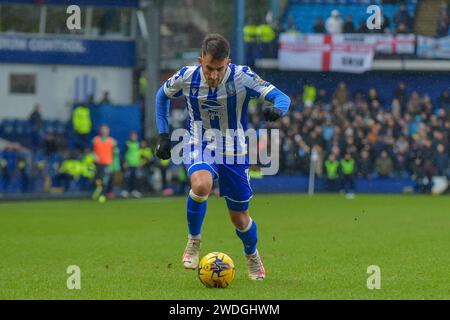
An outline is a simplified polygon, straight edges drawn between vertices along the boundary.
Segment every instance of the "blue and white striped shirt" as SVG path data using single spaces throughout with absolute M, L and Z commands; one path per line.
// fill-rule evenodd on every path
M 162 94 L 162 89 L 166 98 L 184 98 L 187 104 L 188 114 L 188 129 L 192 137 L 196 136 L 197 130 L 200 126 L 202 130 L 217 129 L 225 136 L 228 130 L 247 131 L 247 112 L 248 104 L 251 98 L 257 98 L 271 102 L 285 114 L 288 110 L 290 102 L 289 98 L 271 84 L 263 80 L 247 66 L 229 64 L 222 82 L 215 89 L 208 86 L 200 65 L 183 67 L 164 84 L 158 95 Z M 157 122 L 160 133 L 168 133 L 168 103 L 157 99 Z M 241 147 L 245 147 L 245 137 L 241 137 L 239 143 Z

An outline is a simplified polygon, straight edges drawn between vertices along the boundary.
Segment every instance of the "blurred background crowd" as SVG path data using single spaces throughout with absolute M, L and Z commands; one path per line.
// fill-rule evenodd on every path
M 433 177 L 449 177 L 450 101 L 450 81 L 447 72 L 436 67 L 435 62 L 443 66 L 450 58 L 417 56 L 418 36 L 436 41 L 426 48 L 431 56 L 436 51 L 448 55 L 450 15 L 449 1 L 349 0 L 255 0 L 239 1 L 203 0 L 129 1 L 122 3 L 106 0 L 100 5 L 93 0 L 76 1 L 82 7 L 83 29 L 70 31 L 65 26 L 67 15 L 65 1 L 38 2 L 30 1 L 0 2 L 0 91 L 2 108 L 0 112 L 0 194 L 72 194 L 92 192 L 96 187 L 95 180 L 99 155 L 95 151 L 94 138 L 101 135 L 101 126 L 105 123 L 116 141 L 104 191 L 110 197 L 140 197 L 144 194 L 176 194 L 185 192 L 187 181 L 185 169 L 168 161 L 161 161 L 154 156 L 155 139 L 150 136 L 153 110 L 147 96 L 182 66 L 195 63 L 203 36 L 209 32 L 220 32 L 232 41 L 232 62 L 238 61 L 236 47 L 246 48 L 242 63 L 248 64 L 264 79 L 272 82 L 291 96 L 292 104 L 288 115 L 272 125 L 266 124 L 261 112 L 266 106 L 255 100 L 250 101 L 247 124 L 253 129 L 278 128 L 281 132 L 279 176 L 307 177 L 312 166 L 329 191 L 355 191 L 355 181 L 398 178 L 413 179 L 417 192 L 430 193 Z M 412 53 L 403 55 L 392 49 L 390 53 L 375 53 L 375 61 L 403 62 L 397 69 L 378 68 L 350 77 L 326 70 L 310 72 L 280 70 L 276 63 L 280 33 L 303 34 L 408 34 L 412 36 Z M 170 123 L 172 129 L 185 127 L 187 115 L 184 101 L 172 101 Z M 367 8 L 372 3 L 383 8 L 381 29 L 367 30 Z M 154 17 L 151 5 L 158 3 L 160 11 L 158 33 L 154 36 L 151 22 Z M 159 57 L 149 62 L 154 39 L 159 41 Z M 256 179 L 262 177 L 259 168 L 253 165 L 249 174 Z M 404 67 L 411 60 L 421 62 L 420 70 Z M 150 67 L 156 64 L 159 77 L 151 78 Z M 245 10 L 234 10 L 239 3 L 245 5 Z M 312 153 L 317 154 L 317 161 L 311 164 Z M 395 48 L 398 43 L 391 39 L 389 45 Z M 242 12 L 242 24 L 235 23 Z M 237 41 L 237 35 L 242 36 L 242 44 Z M 63 50 L 76 50 L 69 54 Z
M 449 163 L 450 117 L 450 93 L 447 88 L 434 102 L 429 96 L 409 91 L 406 83 L 400 82 L 394 90 L 392 101 L 383 101 L 373 87 L 366 92 L 351 92 L 342 81 L 330 95 L 323 89 L 317 88 L 308 80 L 298 95 L 291 96 L 292 104 L 288 115 L 270 126 L 262 115 L 263 105 L 255 99 L 250 102 L 248 117 L 249 129 L 277 128 L 281 131 L 280 174 L 289 175 L 309 175 L 312 149 L 318 152 L 317 174 L 329 180 L 340 180 L 344 174 L 364 178 L 412 177 L 417 183 L 418 192 L 430 192 L 432 176 L 450 176 Z M 87 137 L 92 136 L 90 118 L 88 112 L 84 117 L 82 109 L 90 109 L 82 105 L 74 109 L 73 118 L 69 125 L 73 135 L 67 136 L 51 132 L 45 133 L 39 106 L 35 106 L 28 120 L 31 127 L 31 147 L 27 152 L 19 143 L 9 143 L 0 151 L 1 179 L 0 189 L 4 192 L 18 190 L 22 192 L 37 191 L 88 191 L 94 189 L 95 163 L 95 154 L 92 143 Z M 108 194 L 140 197 L 142 193 L 160 192 L 164 194 L 183 193 L 186 186 L 186 174 L 183 166 L 176 166 L 167 161 L 162 161 L 154 156 L 154 141 L 139 140 L 137 132 L 130 132 L 129 138 L 122 149 L 115 147 L 114 160 L 109 169 L 111 174 L 108 184 Z M 172 128 L 184 128 L 188 116 L 182 101 L 172 105 L 170 123 Z M 257 177 L 258 169 L 254 167 L 251 172 Z M 338 191 L 339 184 L 329 187 Z M 345 167 L 346 158 L 351 162 Z

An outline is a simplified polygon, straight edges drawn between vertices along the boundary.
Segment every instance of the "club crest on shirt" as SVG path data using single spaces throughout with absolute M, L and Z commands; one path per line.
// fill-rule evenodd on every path
M 227 82 L 225 88 L 226 86 L 226 91 L 228 96 L 234 96 L 236 94 L 236 90 L 234 85 L 233 82 Z

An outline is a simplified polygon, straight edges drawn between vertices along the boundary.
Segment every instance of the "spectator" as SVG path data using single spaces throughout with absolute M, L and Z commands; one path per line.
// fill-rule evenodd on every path
M 424 164 L 423 160 L 420 158 L 416 158 L 412 166 L 412 178 L 416 183 L 416 190 L 421 193 L 430 193 L 432 185 L 431 184 L 431 177 L 427 176 L 427 171 Z
M 41 130 L 43 125 L 43 121 L 41 112 L 41 108 L 39 104 L 36 104 L 34 107 L 32 112 L 29 117 L 29 121 L 32 127 L 32 130 L 35 131 L 39 131 Z
M 437 25 L 436 36 L 439 37 L 443 37 L 448 35 L 449 28 L 450 22 L 450 13 L 448 5 L 446 2 L 442 2 L 438 16 Z
M 406 34 L 410 32 L 406 24 L 404 23 L 400 23 L 397 27 L 396 33 L 399 34 Z
M 47 156 L 50 156 L 54 154 L 59 151 L 59 145 L 55 135 L 52 133 L 47 133 L 47 134 L 44 140 L 44 151 Z
M 351 16 L 349 15 L 347 15 L 344 22 L 343 27 L 343 33 L 353 33 L 355 32 L 355 28 L 354 23 Z
M 313 27 L 313 32 L 316 33 L 321 34 L 326 33 L 325 23 L 324 22 L 322 17 L 318 17 Z
M 398 100 L 400 104 L 401 111 L 401 115 L 403 116 L 406 106 L 408 99 L 409 101 L 409 96 L 406 89 L 406 84 L 403 82 L 399 82 L 397 89 L 394 92 L 394 98 Z
M 31 131 L 32 149 L 36 151 L 37 150 L 41 147 L 42 141 L 42 132 L 43 122 L 40 105 L 38 104 L 37 103 L 34 107 L 32 112 L 29 117 L 29 121 L 31 126 Z
M 383 150 L 380 156 L 376 159 L 375 163 L 375 167 L 377 172 L 380 177 L 389 177 L 392 175 L 393 171 L 393 162 L 389 156 L 386 150 Z
M 132 197 L 141 198 L 142 196 L 141 192 L 138 191 L 137 177 L 137 173 L 140 163 L 140 145 L 137 133 L 133 131 L 129 134 L 129 139 L 126 143 L 126 148 L 124 158 L 125 179 L 126 183 L 126 187 L 121 193 L 123 197 L 127 198 L 131 192 Z
M 20 192 L 25 193 L 29 191 L 29 180 L 28 163 L 26 155 L 24 152 L 23 147 L 19 144 L 14 144 L 13 146 L 14 150 L 16 153 L 16 172 L 19 184 L 19 188 Z
M 367 150 L 363 150 L 361 153 L 357 163 L 357 172 L 358 176 L 365 178 L 369 177 L 373 171 L 373 167 L 369 152 Z
M 82 173 L 82 167 L 81 163 L 78 159 L 76 152 L 71 152 L 67 158 L 63 161 L 59 169 L 59 173 L 57 177 L 57 182 L 58 186 L 62 188 L 64 192 L 69 190 L 73 181 L 77 181 Z
M 344 82 L 340 82 L 337 87 L 333 95 L 333 99 L 337 99 L 336 100 L 339 106 L 342 106 L 350 101 L 350 93 L 348 89 L 346 84 Z
M 399 32 L 401 27 L 401 29 L 406 33 L 410 32 L 412 25 L 412 19 L 409 13 L 405 4 L 401 4 L 399 9 L 394 16 L 393 20 L 397 28 L 397 32 Z M 402 27 L 399 26 L 403 25 L 402 26 Z
M 336 159 L 335 155 L 334 154 L 330 154 L 327 159 L 324 163 L 325 172 L 326 176 L 327 187 L 327 191 L 332 192 L 338 191 L 337 190 L 337 185 L 339 174 L 339 163 Z
M 2 192 L 8 192 L 13 172 L 16 166 L 17 158 L 12 144 L 7 144 L 0 154 L 1 183 L 2 182 L 1 188 Z
M 81 153 L 88 145 L 88 138 L 92 128 L 92 124 L 90 112 L 89 108 L 83 105 L 78 105 L 80 106 L 75 107 L 73 111 L 72 120 L 73 130 L 74 132 L 75 146 Z
M 437 23 L 436 36 L 439 37 L 443 37 L 448 36 L 448 32 L 450 23 L 450 18 L 447 12 L 445 11 L 441 11 L 438 18 Z
M 439 176 L 446 176 L 448 175 L 449 165 L 449 160 L 448 151 L 443 144 L 438 144 L 436 148 L 436 152 L 437 151 L 434 155 L 434 162 L 436 169 L 436 174 Z
M 344 159 L 342 159 L 340 163 L 341 167 L 342 177 L 342 185 L 347 197 L 351 198 L 354 196 L 355 188 L 354 174 L 355 172 L 355 161 L 350 153 L 346 153 Z
M 300 33 L 300 29 L 297 24 L 293 16 L 289 16 L 288 19 L 287 25 L 285 31 L 284 31 L 285 33 L 298 34 Z
M 115 10 L 111 9 L 107 9 L 102 15 L 99 22 L 100 26 L 100 36 L 104 36 L 105 35 L 110 31 L 112 30 L 114 20 L 115 16 Z
M 450 109 L 450 93 L 448 89 L 445 89 L 438 98 L 438 107 L 444 109 L 447 113 Z
M 329 102 L 328 100 L 326 91 L 323 89 L 319 89 L 318 92 L 316 100 L 316 103 L 318 106 L 322 106 L 328 103 Z
M 375 88 L 370 88 L 369 91 L 367 101 L 369 105 L 372 105 L 373 102 L 376 101 L 380 104 L 382 103 L 381 99 L 379 97 L 377 92 Z
M 145 68 L 144 70 L 141 70 L 138 80 L 138 100 L 142 103 L 140 104 L 145 104 L 145 100 L 147 93 L 148 87 L 148 83 L 147 76 Z
M 365 20 L 361 20 L 358 28 L 356 31 L 356 33 L 368 33 L 370 31 L 367 27 L 367 25 Z
M 327 33 L 332 34 L 337 34 L 342 33 L 343 29 L 343 23 L 341 19 L 340 20 L 340 15 L 338 10 L 332 10 L 331 15 L 327 20 L 325 24 L 325 26 Z
M 104 91 L 103 97 L 101 101 L 100 100 L 100 104 L 111 104 L 111 101 L 109 97 L 109 91 Z
M 315 101 L 317 92 L 316 88 L 315 88 L 311 82 L 312 81 L 307 80 L 305 83 L 304 87 L 303 85 L 303 90 L 302 101 L 305 107 L 312 107 Z

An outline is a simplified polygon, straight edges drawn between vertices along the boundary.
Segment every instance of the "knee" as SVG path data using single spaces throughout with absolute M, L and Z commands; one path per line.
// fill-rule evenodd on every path
M 207 180 L 197 179 L 196 179 L 192 181 L 191 185 L 192 191 L 195 195 L 200 196 L 206 196 L 210 194 L 212 187 L 212 182 Z

